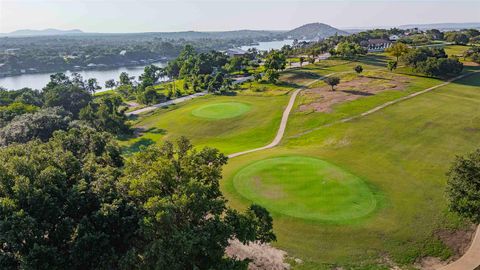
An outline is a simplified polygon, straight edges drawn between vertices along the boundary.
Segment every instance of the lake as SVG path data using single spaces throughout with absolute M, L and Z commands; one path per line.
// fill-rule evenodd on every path
M 49 73 L 25 74 L 16 76 L 4 77 L 0 77 L 0 87 L 3 87 L 9 90 L 15 90 L 20 89 L 26 87 L 41 90 L 50 80 L 50 75 L 55 72 Z M 85 80 L 89 78 L 96 78 L 100 85 L 104 88 L 104 84 L 106 80 L 113 79 L 118 81 L 120 73 L 127 72 L 130 76 L 134 76 L 138 80 L 138 76 L 142 74 L 144 69 L 145 65 L 140 66 L 120 67 L 111 69 L 93 70 L 89 70 L 77 71 Z M 152 64 L 163 67 L 167 64 L 164 62 L 157 62 Z M 71 75 L 71 71 L 66 71 L 66 75 Z
M 243 46 L 239 47 L 243 50 L 247 50 L 251 48 L 255 48 L 260 51 L 268 51 L 273 49 L 277 50 L 282 48 L 285 45 L 292 45 L 294 40 L 282 40 L 280 41 L 258 42 L 258 45 L 253 45 Z
M 6 77 L 0 77 L 0 87 L 3 87 L 9 90 L 17 90 L 26 87 L 41 90 L 50 80 L 50 75 L 55 72 L 49 73 L 26 74 Z M 135 76 L 138 80 L 138 76 L 142 74 L 145 65 L 140 65 L 142 66 L 121 67 L 110 69 L 76 71 L 85 79 L 92 78 L 96 78 L 100 85 L 104 87 L 105 80 L 114 79 L 118 81 L 119 76 L 121 72 L 126 72 L 131 76 Z M 247 50 L 250 48 L 255 48 L 261 51 L 267 51 L 273 49 L 279 49 L 285 45 L 292 45 L 294 40 L 283 40 L 281 41 L 277 41 L 261 42 L 257 45 L 245 46 L 240 47 L 243 50 Z M 162 67 L 166 66 L 166 62 L 156 62 L 155 65 Z M 71 75 L 71 71 L 67 71 L 66 74 Z M 162 79 L 166 80 L 167 78 Z

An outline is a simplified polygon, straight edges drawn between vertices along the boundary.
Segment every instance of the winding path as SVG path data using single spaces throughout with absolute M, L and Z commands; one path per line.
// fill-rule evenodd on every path
M 302 87 L 297 89 L 293 92 L 285 109 L 283 113 L 279 128 L 275 137 L 271 143 L 265 146 L 261 147 L 240 152 L 234 153 L 227 156 L 231 158 L 250 153 L 272 148 L 278 145 L 283 137 L 285 131 L 289 116 L 295 102 L 297 96 L 300 91 L 306 88 L 314 83 L 327 77 L 333 74 L 332 73 L 315 80 L 309 83 Z
M 475 236 L 469 248 L 463 256 L 457 260 L 447 265 L 438 268 L 438 270 L 475 270 L 480 264 L 480 224 L 476 230 Z M 283 138 L 288 120 L 288 118 L 295 102 L 298 93 L 314 83 L 336 73 L 332 73 L 313 81 L 300 88 L 296 89 L 292 94 L 286 107 L 283 113 L 279 128 L 275 137 L 271 143 L 265 146 L 228 155 L 229 158 L 232 158 L 249 153 L 265 150 L 277 146 Z M 480 71 L 474 71 L 469 73 L 463 74 L 453 78 L 445 82 L 429 88 L 408 95 L 385 103 L 358 115 L 343 119 L 333 123 L 316 128 L 300 134 L 297 137 L 301 136 L 319 129 L 326 126 L 342 122 L 346 122 L 369 115 L 399 102 L 410 99 L 417 96 L 447 85 L 455 81 L 480 72 Z

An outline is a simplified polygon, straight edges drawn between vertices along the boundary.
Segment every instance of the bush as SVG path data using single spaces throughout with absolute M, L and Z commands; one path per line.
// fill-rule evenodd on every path
M 428 57 L 427 60 L 418 64 L 415 70 L 418 72 L 423 73 L 429 76 L 442 76 L 458 74 L 463 70 L 463 64 L 458 59 L 454 58 L 440 58 Z
M 140 103 L 149 105 L 154 104 L 156 104 L 164 102 L 168 99 L 167 98 L 164 94 L 159 93 L 152 87 L 148 87 L 143 91 L 139 92 L 137 95 L 137 99 Z

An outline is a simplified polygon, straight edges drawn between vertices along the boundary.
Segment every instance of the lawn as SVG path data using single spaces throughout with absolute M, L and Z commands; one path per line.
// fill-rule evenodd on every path
M 470 49 L 470 46 L 454 45 L 449 45 L 444 47 L 445 51 L 446 52 L 448 56 L 456 56 L 462 59 L 465 52 L 469 49 Z
M 465 228 L 466 223 L 447 211 L 447 204 L 444 192 L 447 170 L 456 155 L 462 155 L 477 148 L 480 140 L 480 90 L 480 73 L 427 93 L 391 106 L 373 114 L 350 122 L 333 124 L 304 135 L 298 130 L 290 127 L 289 133 L 295 138 L 284 139 L 280 147 L 231 159 L 225 169 L 221 188 L 233 207 L 243 208 L 253 201 L 263 205 L 271 211 L 278 240 L 274 245 L 305 261 L 294 269 L 329 269 L 333 266 L 362 267 L 357 269 L 389 269 L 387 268 L 367 268 L 372 265 L 381 265 L 390 260 L 400 265 L 411 265 L 416 259 L 426 256 L 435 256 L 445 259 L 453 252 L 441 236 L 455 229 Z M 352 208 L 362 206 L 366 214 L 347 220 L 334 220 L 335 211 L 331 212 L 319 196 L 331 196 L 336 193 L 352 194 L 351 186 L 356 187 L 351 200 L 343 201 L 338 198 L 329 199 L 333 206 L 343 207 L 348 214 Z M 320 174 L 318 181 L 328 180 L 324 190 L 312 177 L 315 173 Z M 420 78 L 415 87 L 427 86 L 433 83 L 426 79 L 423 83 Z M 375 210 L 370 210 L 368 202 L 373 195 L 376 202 Z M 286 156 L 301 160 L 286 164 L 282 163 Z M 339 179 L 348 179 L 344 186 L 338 185 Z M 312 162 L 305 164 L 305 158 L 315 158 Z M 296 207 L 306 207 L 301 211 L 291 211 Z M 287 169 L 283 174 L 279 171 L 284 165 Z M 346 106 L 345 113 L 351 114 Z
M 238 172 L 233 179 L 234 187 L 243 197 L 261 204 L 270 210 L 287 216 L 316 221 L 333 222 L 349 222 L 368 215 L 376 209 L 377 205 L 376 196 L 372 191 L 360 178 L 328 162 L 315 158 L 303 156 L 283 156 L 258 161 L 247 166 Z
M 350 73 L 336 75 L 342 80 L 337 88 L 348 82 L 353 82 L 367 79 L 371 79 L 364 84 L 367 88 L 384 87 L 381 91 L 365 94 L 361 84 L 356 85 L 351 83 L 351 89 L 342 91 L 348 92 L 352 95 L 360 96 L 358 98 L 344 103 L 340 98 L 336 103 L 331 104 L 328 113 L 320 113 L 313 110 L 304 109 L 309 104 L 315 102 L 321 102 L 325 95 L 330 91 L 324 82 L 320 82 L 311 86 L 314 88 L 319 88 L 319 91 L 305 91 L 301 93 L 295 104 L 287 129 L 287 136 L 291 136 L 300 131 L 306 131 L 323 126 L 348 117 L 359 114 L 384 103 L 407 95 L 442 83 L 442 81 L 438 79 L 400 74 L 393 74 L 384 70 L 376 70 L 372 71 L 366 71 L 360 76 Z M 397 76 L 396 80 L 404 82 L 400 85 L 394 83 L 393 76 Z
M 141 146 L 159 143 L 165 140 L 174 140 L 180 136 L 184 135 L 191 139 L 196 146 L 209 146 L 216 147 L 226 154 L 262 146 L 269 143 L 276 134 L 283 110 L 287 103 L 289 96 L 283 95 L 267 97 L 257 96 L 219 96 L 209 95 L 166 108 L 157 110 L 152 113 L 140 116 L 133 125 L 141 131 L 141 135 L 133 138 L 124 138 L 120 142 L 125 148 L 126 153 L 137 151 Z

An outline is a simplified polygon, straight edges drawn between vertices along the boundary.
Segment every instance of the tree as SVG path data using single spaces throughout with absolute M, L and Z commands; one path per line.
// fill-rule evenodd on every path
M 463 54 L 464 58 L 465 59 L 470 58 L 473 62 L 478 63 L 480 63 L 480 47 L 478 46 L 473 46 Z
M 55 107 L 53 108 L 46 108 L 33 113 L 29 113 L 23 114 L 14 118 L 6 125 L 0 129 L 0 146 L 5 146 L 14 143 L 25 143 L 33 139 L 39 139 L 45 141 L 49 139 L 56 130 L 63 130 L 67 129 L 71 120 L 71 114 L 67 112 L 60 107 Z
M 92 99 L 92 95 L 86 90 L 77 86 L 76 85 L 65 85 L 58 85 L 52 88 L 45 88 L 43 93 L 44 99 L 44 107 L 54 107 L 58 106 L 63 107 L 67 111 L 71 112 L 74 118 L 78 118 L 78 115 L 81 109 L 88 105 Z
M 91 93 L 94 94 L 97 90 L 101 89 L 101 87 L 98 83 L 97 79 L 93 78 L 89 78 L 87 81 L 86 86 L 85 84 L 85 89 Z
M 348 58 L 348 59 L 356 57 L 360 55 L 366 54 L 366 50 L 359 45 L 358 43 L 348 42 L 340 42 L 337 46 L 335 52 L 335 54 L 340 56 L 344 58 Z
M 127 123 L 127 117 L 124 113 L 120 108 L 122 101 L 121 97 L 117 95 L 110 95 L 97 99 L 91 103 L 80 111 L 79 119 L 85 121 L 97 130 L 102 131 L 106 131 L 115 134 L 122 134 L 129 133 L 130 129 Z
M 280 76 L 279 72 L 276 72 L 278 71 L 272 69 L 268 69 L 267 71 L 266 69 L 265 75 L 264 75 L 268 82 L 272 83 L 276 83 Z
M 131 85 L 132 83 L 129 76 L 127 72 L 122 72 L 119 77 L 119 81 L 120 85 Z
M 300 58 L 299 56 L 299 60 L 300 66 L 302 66 L 304 61 L 305 61 L 305 58 L 301 56 Z
M 451 210 L 457 213 L 461 216 L 469 219 L 475 223 L 480 223 L 480 148 L 464 157 L 457 157 L 452 166 L 447 174 L 448 176 L 446 192 L 449 200 L 449 206 Z
M 105 88 L 110 89 L 111 89 L 116 87 L 116 83 L 114 79 L 110 79 L 110 80 L 105 81 Z
M 331 76 L 329 77 L 328 77 L 324 80 L 325 82 L 326 83 L 331 86 L 332 91 L 336 90 L 333 88 L 340 83 L 340 79 L 339 77 Z
M 269 52 L 265 60 L 265 64 L 264 65 L 266 69 L 271 69 L 276 70 L 276 71 L 285 69 L 286 63 L 286 59 L 285 55 L 278 51 L 272 50 L 273 51 Z
M 137 269 L 236 269 L 232 266 L 246 265 L 225 257 L 224 253 L 229 239 L 236 238 L 245 244 L 252 241 L 269 242 L 276 239 L 272 229 L 271 217 L 265 209 L 257 205 L 252 206 L 244 213 L 228 208 L 219 188 L 219 182 L 222 176 L 221 169 L 228 159 L 216 149 L 206 148 L 196 151 L 187 139 L 181 137 L 175 145 L 169 142 L 160 147 L 151 146 L 127 160 L 124 175 L 119 183 L 126 196 L 142 214 L 139 224 L 142 237 L 136 241 L 131 242 L 132 248 L 136 253 L 132 262 L 126 268 Z
M 314 64 L 315 62 L 315 58 L 311 57 L 308 59 L 308 61 L 310 64 Z
M 265 76 L 269 82 L 274 83 L 278 80 L 279 76 L 279 72 L 277 71 L 285 69 L 286 63 L 286 57 L 280 52 L 273 50 L 268 53 L 268 54 L 266 58 L 264 66 L 266 70 L 265 72 Z
M 29 88 L 23 88 L 18 90 L 12 91 L 7 90 L 0 87 L 0 106 L 6 106 L 14 102 L 20 102 L 26 104 L 35 106 L 40 107 L 43 105 L 43 100 L 42 93 L 37 90 L 33 90 Z
M 409 51 L 409 49 L 407 45 L 401 42 L 397 42 L 387 49 L 387 52 L 391 54 L 392 56 L 396 57 L 396 60 L 398 63 L 399 57 L 403 55 Z
M 429 76 L 444 76 L 452 74 L 459 74 L 463 69 L 463 64 L 458 59 L 454 58 L 442 58 L 428 57 L 426 61 L 420 62 L 415 69 L 418 72 L 423 73 Z
M 154 65 L 149 65 L 144 68 L 144 72 L 140 76 L 139 78 L 141 82 L 141 88 L 144 89 L 147 87 L 152 86 L 156 83 L 160 76 L 160 68 Z
M 157 92 L 153 87 L 149 86 L 145 90 L 138 93 L 137 94 L 137 99 L 140 103 L 149 105 L 152 104 L 157 104 L 163 102 L 165 102 L 167 99 L 165 95 Z
M 388 61 L 387 62 L 387 69 L 391 71 L 391 72 L 397 68 L 397 63 L 399 62 L 391 60 L 390 60 Z
M 36 112 L 39 108 L 36 106 L 27 104 L 20 102 L 13 102 L 6 106 L 0 106 L 0 128 L 4 126 L 13 119 L 17 116 L 22 115 L 28 113 L 32 113 Z
M 0 244 L 2 248 L 0 255 L 0 269 L 37 269 L 41 270 L 54 269 L 122 269 L 123 261 L 137 236 L 139 216 L 137 210 L 129 203 L 123 199 L 117 185 L 123 163 L 120 150 L 108 133 L 98 133 L 91 129 L 73 129 L 67 132 L 58 131 L 49 142 L 32 141 L 25 145 L 16 145 L 0 149 L 0 170 L 3 174 L 0 178 L 0 196 L 2 200 L 0 211 L 2 218 L 0 222 Z M 12 186 L 19 187 L 15 191 Z
M 356 65 L 354 69 L 357 74 L 359 74 L 363 72 L 363 67 L 360 65 Z
M 469 41 L 469 37 L 465 34 L 461 32 L 449 32 L 445 34 L 445 37 L 446 41 L 451 42 L 453 42 L 458 45 L 466 45 Z

